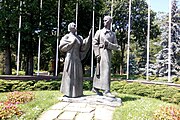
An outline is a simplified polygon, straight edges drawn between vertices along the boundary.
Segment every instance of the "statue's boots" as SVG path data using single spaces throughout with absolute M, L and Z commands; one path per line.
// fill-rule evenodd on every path
M 115 95 L 111 94 L 112 93 L 108 90 L 107 90 L 103 92 L 103 96 L 114 98 L 115 98 Z
M 99 91 L 99 89 L 93 87 L 92 89 L 92 93 L 93 92 L 100 96 L 103 96 L 103 93 Z

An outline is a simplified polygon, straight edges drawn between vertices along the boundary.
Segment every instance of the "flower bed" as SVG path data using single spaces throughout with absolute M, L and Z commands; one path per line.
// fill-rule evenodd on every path
M 168 120 L 180 120 L 180 110 L 174 107 L 170 106 L 171 107 L 161 107 L 159 110 L 155 111 L 154 118 L 154 120 L 165 120 L 163 119 Z
M 23 114 L 23 110 L 22 112 L 20 108 L 18 108 L 17 104 L 21 104 L 29 102 L 34 99 L 34 94 L 31 92 L 22 92 L 14 91 L 16 92 L 11 92 L 7 94 L 7 100 L 3 101 L 0 102 L 0 119 L 5 119 L 12 118 L 14 116 L 19 116 Z

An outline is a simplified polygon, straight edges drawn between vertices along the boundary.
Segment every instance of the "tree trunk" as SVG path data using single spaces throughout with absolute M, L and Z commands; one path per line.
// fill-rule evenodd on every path
M 33 53 L 32 42 L 30 41 L 28 45 L 28 49 L 29 49 L 27 54 L 26 61 L 26 75 L 33 75 L 33 64 L 34 66 L 33 61 Z
M 4 54 L 5 58 L 5 74 L 7 75 L 11 75 L 12 73 L 11 59 L 11 54 L 10 45 L 8 45 L 5 50 L 5 56 Z
M 56 54 L 52 61 L 52 66 L 53 76 L 55 76 L 56 68 Z M 56 52 L 55 51 L 55 53 L 56 53 Z
M 26 75 L 33 75 L 33 64 L 34 66 L 33 61 L 33 48 L 32 44 L 33 40 L 33 37 L 31 33 L 29 33 L 30 37 L 30 40 L 28 40 L 27 49 L 28 47 L 27 51 L 26 56 L 27 54 L 26 59 Z
M 121 48 L 121 52 L 120 65 L 120 74 L 121 76 L 124 72 L 123 69 L 124 65 L 124 61 L 123 63 L 124 59 L 125 55 L 124 57 L 125 48 L 125 44 L 122 44 Z

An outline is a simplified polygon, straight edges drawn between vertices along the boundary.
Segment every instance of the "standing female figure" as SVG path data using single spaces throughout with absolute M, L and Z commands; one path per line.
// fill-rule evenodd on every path
M 62 52 L 66 52 L 66 56 L 65 58 L 63 74 L 62 79 L 60 90 L 66 97 L 78 97 L 83 95 L 83 73 L 81 60 L 83 60 L 90 47 L 91 39 L 91 31 L 89 32 L 89 36 L 85 39 L 83 40 L 82 36 L 76 35 L 76 26 L 73 22 L 68 25 L 68 29 L 69 33 L 62 37 L 61 41 L 60 42 L 59 48 Z

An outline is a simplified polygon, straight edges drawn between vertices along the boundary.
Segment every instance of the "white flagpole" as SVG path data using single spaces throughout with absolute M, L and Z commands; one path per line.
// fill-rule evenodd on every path
M 171 0 L 169 0 L 169 33 L 168 38 L 169 36 L 168 45 L 168 82 L 171 82 Z
M 58 74 L 58 52 L 59 48 L 58 50 L 59 46 L 58 48 L 59 44 L 59 27 L 60 23 L 59 25 L 60 13 L 60 0 L 58 0 L 58 14 L 57 27 L 57 44 L 56 48 L 57 46 L 56 51 L 56 67 L 55 76 L 59 75 Z
M 101 28 L 101 17 L 99 17 L 99 31 Z
M 128 39 L 127 52 L 127 81 L 129 78 L 129 55 L 130 49 L 129 51 L 130 47 L 130 37 L 131 23 L 131 0 L 129 0 L 129 15 L 128 26 L 129 24 L 128 29 Z
M 92 25 L 92 39 L 94 36 L 94 26 L 95 12 L 95 0 L 93 0 L 93 12 Z M 92 44 L 91 57 L 91 77 L 93 77 L 93 64 L 94 60 L 93 51 L 93 46 Z
M 76 30 L 78 26 L 77 27 L 78 23 L 78 0 L 76 2 Z
M 113 0 L 112 0 L 111 5 L 111 17 L 113 21 L 113 2 L 114 4 Z M 112 29 L 112 21 L 111 23 L 111 31 Z
M 18 38 L 18 48 L 17 61 L 17 71 L 16 75 L 19 75 L 19 60 L 20 48 L 20 44 L 21 34 L 21 30 L 20 32 L 21 28 L 21 15 L 22 7 L 21 9 L 22 4 L 22 1 L 20 1 L 20 10 L 19 21 L 19 25 Z
M 38 52 L 38 66 L 37 75 L 39 75 L 40 65 L 40 53 L 41 41 L 41 37 L 40 32 L 42 31 L 39 31 L 39 39 Z M 40 16 L 39 27 L 41 27 L 41 19 L 42 5 L 42 0 L 40 2 Z
M 149 46 L 150 42 L 149 44 L 150 34 L 150 9 L 151 11 L 150 4 L 150 0 L 148 0 L 148 23 L 147 36 L 147 65 L 146 76 L 146 80 L 149 80 Z

